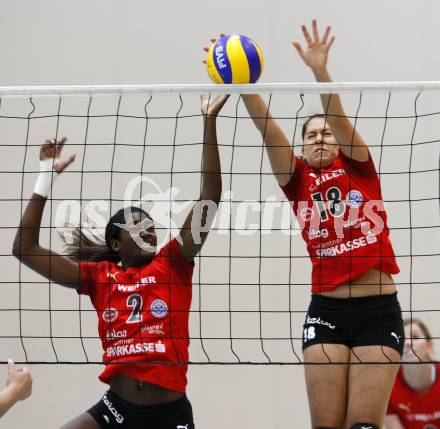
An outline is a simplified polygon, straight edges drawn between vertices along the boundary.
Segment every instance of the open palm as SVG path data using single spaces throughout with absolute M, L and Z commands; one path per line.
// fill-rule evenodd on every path
M 326 66 L 328 58 L 328 53 L 335 39 L 334 36 L 329 39 L 331 27 L 327 25 L 324 35 L 320 39 L 317 24 L 317 20 L 312 20 L 312 36 L 309 32 L 306 26 L 302 24 L 301 28 L 306 42 L 306 46 L 304 49 L 299 42 L 294 41 L 293 45 L 305 63 L 307 65 L 313 69 L 318 69 Z

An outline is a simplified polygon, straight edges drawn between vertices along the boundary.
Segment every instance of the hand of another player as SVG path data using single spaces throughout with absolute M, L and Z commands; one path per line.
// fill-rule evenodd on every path
M 327 25 L 323 36 L 321 39 L 319 36 L 317 21 L 313 19 L 312 24 L 312 32 L 313 38 L 310 34 L 306 26 L 302 24 L 301 28 L 306 42 L 306 48 L 304 49 L 298 41 L 291 42 L 305 63 L 305 64 L 314 70 L 317 70 L 326 67 L 328 58 L 328 53 L 335 39 L 334 35 L 329 39 L 331 27 Z
M 225 103 L 229 97 L 229 95 L 222 95 L 214 97 L 210 96 L 202 95 L 201 98 L 201 110 L 204 115 L 210 117 L 216 117 Z M 214 43 L 218 40 L 215 38 L 211 38 L 211 43 Z M 209 47 L 204 47 L 203 50 L 208 53 Z M 224 37 L 226 33 L 220 33 L 220 37 Z M 203 60 L 203 63 L 206 64 L 206 60 Z
M 216 118 L 218 114 L 226 102 L 230 95 L 219 95 L 215 96 L 209 95 L 201 95 L 201 111 L 205 118 Z
M 49 159 L 54 159 L 53 168 L 55 172 L 61 173 L 75 160 L 76 154 L 72 154 L 65 160 L 60 160 L 61 153 L 64 145 L 67 141 L 67 137 L 63 137 L 61 140 L 57 140 L 53 139 L 47 140 L 42 146 L 40 150 L 40 162 Z
M 8 362 L 8 366 L 7 387 L 12 390 L 15 400 L 23 400 L 31 395 L 33 381 L 30 373 L 26 367 L 21 369 L 17 369 L 14 362 L 10 359 Z
M 211 38 L 210 41 L 211 39 L 211 44 L 215 43 L 218 39 L 216 38 Z M 209 49 L 210 48 L 205 46 L 203 49 L 206 53 L 208 53 Z M 220 38 L 225 36 L 225 33 L 220 33 Z M 204 59 L 202 62 L 205 64 L 207 64 L 206 60 Z

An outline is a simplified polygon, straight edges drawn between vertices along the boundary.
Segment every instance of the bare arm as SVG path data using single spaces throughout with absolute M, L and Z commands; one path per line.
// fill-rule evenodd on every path
M 47 198 L 34 193 L 25 210 L 15 237 L 12 252 L 19 260 L 32 269 L 47 278 L 61 285 L 73 288 L 78 288 L 80 281 L 79 265 L 68 258 L 59 255 L 51 250 L 41 247 L 39 243 L 40 226 L 43 213 Z M 53 164 L 54 171 L 60 173 L 74 160 L 74 154 L 65 161 L 60 160 L 61 151 L 66 139 L 60 141 L 51 140 L 45 143 L 42 147 L 40 153 L 40 160 L 54 159 Z
M 399 415 L 393 414 L 389 415 L 386 415 L 385 418 L 385 429 L 405 429 L 400 420 L 398 416 Z
M 271 165 L 272 170 L 279 184 L 283 186 L 288 183 L 294 171 L 295 167 L 296 159 L 293 153 L 293 149 L 283 131 L 272 117 L 266 104 L 260 95 L 254 94 L 242 96 L 246 108 L 255 125 L 260 132 L 263 138 Z M 211 42 L 215 43 L 216 39 L 212 37 Z M 209 48 L 205 46 L 204 51 L 208 52 Z M 225 36 L 222 32 L 219 36 Z
M 272 170 L 279 184 L 283 186 L 288 183 L 295 169 L 296 159 L 294 155 L 293 150 L 286 136 L 283 131 L 271 115 L 266 104 L 260 95 L 255 95 L 242 95 L 247 110 L 255 125 L 262 135 L 271 165 Z
M 216 123 L 217 116 L 229 96 L 220 96 L 213 99 L 206 96 L 202 96 L 202 109 L 204 130 L 203 137 L 202 170 L 202 178 L 201 191 L 199 199 L 194 205 L 186 219 L 180 232 L 181 244 L 181 251 L 186 258 L 191 260 L 198 254 L 206 239 L 219 203 L 221 199 L 222 186 L 221 169 L 220 160 L 217 142 Z
M 324 112 L 328 115 L 327 120 L 331 130 L 340 146 L 340 150 L 347 156 L 357 161 L 363 162 L 368 160 L 369 156 L 368 148 L 360 135 L 354 128 L 350 120 L 346 117 L 339 94 L 321 94 L 321 100 Z M 328 53 L 333 43 L 335 37 L 329 38 L 331 27 L 327 26 L 322 40 L 319 36 L 316 20 L 312 20 L 312 29 L 313 39 L 304 24 L 302 27 L 302 31 L 306 40 L 306 50 L 302 48 L 301 44 L 297 42 L 292 43 L 303 60 L 312 70 L 318 82 L 332 82 L 327 67 Z

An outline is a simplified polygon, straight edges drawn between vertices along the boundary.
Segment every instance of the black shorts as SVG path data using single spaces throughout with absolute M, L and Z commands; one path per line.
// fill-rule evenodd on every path
M 382 295 L 344 299 L 326 297 L 321 295 L 313 295 L 308 310 L 303 328 L 303 349 L 315 344 L 343 344 L 351 348 L 361 346 L 368 346 L 375 345 L 386 346 L 396 350 L 402 355 L 405 337 L 400 305 L 397 299 L 397 293 L 390 295 Z
M 129 403 L 110 390 L 108 390 L 103 396 L 100 401 L 87 411 L 96 421 L 102 428 L 109 429 L 113 428 L 130 429 L 194 429 L 193 417 L 191 405 L 186 395 L 176 401 L 155 405 L 138 405 Z

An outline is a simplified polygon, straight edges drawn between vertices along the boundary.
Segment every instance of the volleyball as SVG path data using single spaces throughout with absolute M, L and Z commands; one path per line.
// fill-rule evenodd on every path
M 260 48 L 251 38 L 241 35 L 226 35 L 221 37 L 210 46 L 207 56 L 207 70 L 210 77 L 216 84 L 242 84 L 255 83 L 260 76 L 264 65 L 264 59 Z

